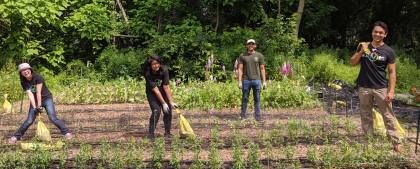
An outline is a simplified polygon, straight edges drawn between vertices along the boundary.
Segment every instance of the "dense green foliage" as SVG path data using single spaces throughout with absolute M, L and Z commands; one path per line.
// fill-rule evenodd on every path
M 381 20 L 388 24 L 390 32 L 384 41 L 394 48 L 397 54 L 397 92 L 408 92 L 413 86 L 418 87 L 420 76 L 418 66 L 420 62 L 420 51 L 418 22 L 414 21 L 420 17 L 418 2 L 411 0 L 396 3 L 392 1 L 386 0 L 382 3 L 375 1 L 358 5 L 357 1 L 349 1 L 345 4 L 330 0 L 306 0 L 297 39 L 295 38 L 296 12 L 299 0 L 282 0 L 280 10 L 278 1 L 270 0 L 255 0 L 250 3 L 244 0 L 206 0 L 202 1 L 188 0 L 139 0 L 133 1 L 119 0 L 125 11 L 128 22 L 124 19 L 122 11 L 114 0 L 13 0 L 0 0 L 0 67 L 3 67 L 0 78 L 5 79 L 2 93 L 11 93 L 13 67 L 22 62 L 29 62 L 39 72 L 45 76 L 50 88 L 55 91 L 62 86 L 82 77 L 93 79 L 102 83 L 120 78 L 142 79 L 143 63 L 147 55 L 154 54 L 161 56 L 165 65 L 170 70 L 170 77 L 182 80 L 197 79 L 204 81 L 211 75 L 222 81 L 229 81 L 234 74 L 234 64 L 241 52 L 246 52 L 245 43 L 247 39 L 254 38 L 258 44 L 256 50 L 264 55 L 267 79 L 280 81 L 283 77 L 280 73 L 280 68 L 286 61 L 290 62 L 295 72 L 308 78 L 314 76 L 315 82 L 330 79 L 340 79 L 354 86 L 359 67 L 349 67 L 349 59 L 353 53 L 358 42 L 371 40 L 371 26 L 374 21 Z M 214 62 L 210 68 L 210 73 L 204 70 L 210 56 L 214 56 Z M 19 99 L 21 87 L 15 87 L 14 99 Z M 135 38 L 120 37 L 117 35 L 135 35 Z M 394 4 L 392 9 L 382 4 Z M 224 65 L 227 71 L 221 71 Z M 89 68 L 85 66 L 89 60 Z M 296 76 L 290 78 L 297 80 Z

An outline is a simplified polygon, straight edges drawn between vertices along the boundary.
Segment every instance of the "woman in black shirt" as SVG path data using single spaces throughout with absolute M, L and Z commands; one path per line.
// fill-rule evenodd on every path
M 172 113 L 172 108 L 176 108 L 178 107 L 173 101 L 169 84 L 169 76 L 168 71 L 163 65 L 159 56 L 155 55 L 150 55 L 145 62 L 144 65 L 145 68 L 143 74 L 145 78 L 146 82 L 146 91 L 147 99 L 151 108 L 152 112 L 149 123 L 149 138 L 152 142 L 156 140 L 154 133 L 162 109 L 164 113 L 163 118 L 165 130 L 164 137 L 168 139 L 172 138 L 170 131 L 171 127 Z M 172 106 L 168 107 L 168 102 Z
M 27 63 L 23 63 L 18 66 L 21 83 L 23 89 L 27 94 L 30 101 L 30 106 L 27 120 L 24 122 L 9 141 L 9 143 L 16 143 L 17 140 L 19 140 L 34 121 L 39 112 L 40 114 L 43 108 L 45 108 L 48 116 L 55 126 L 60 129 L 62 134 L 68 139 L 72 139 L 72 135 L 69 130 L 60 119 L 57 118 L 54 105 L 53 98 L 51 93 L 47 87 L 43 78 L 40 74 L 34 72 L 33 68 Z

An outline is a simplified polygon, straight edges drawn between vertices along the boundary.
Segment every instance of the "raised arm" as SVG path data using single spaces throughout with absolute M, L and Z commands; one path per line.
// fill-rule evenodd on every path
M 357 52 L 351 57 L 350 62 L 352 67 L 357 66 L 360 62 L 361 57 L 364 51 L 364 49 L 367 49 L 368 47 L 368 45 L 367 44 L 363 44 L 361 49 L 359 49 L 361 50 Z

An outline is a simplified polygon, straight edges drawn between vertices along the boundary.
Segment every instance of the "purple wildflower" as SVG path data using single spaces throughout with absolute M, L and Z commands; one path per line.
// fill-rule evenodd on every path
M 223 71 L 225 71 L 225 66 L 222 66 Z
M 217 82 L 217 80 L 218 79 L 214 78 L 214 81 Z
M 207 64 L 206 66 L 206 70 L 208 73 L 209 69 L 209 66 Z
M 238 61 L 236 59 L 234 66 L 234 68 L 237 68 L 238 65 Z
M 187 88 L 187 92 L 191 91 L 193 88 L 189 88 L 188 90 Z
M 202 82 L 202 86 L 203 85 L 206 83 Z
M 293 69 L 290 69 L 290 76 L 293 76 L 294 74 L 294 73 Z
M 270 79 L 269 81 L 269 85 L 273 84 L 272 83 Z
M 286 70 L 289 71 L 290 69 L 290 65 L 288 60 L 286 63 Z
M 310 80 L 310 83 L 314 78 L 314 76 L 312 76 Z
M 175 81 L 176 85 L 180 84 L 179 83 L 178 80 Z
M 287 69 L 284 67 L 281 68 L 281 73 L 284 75 L 288 74 L 287 73 Z
M 234 78 L 236 78 L 236 74 L 235 73 Z
M 213 113 L 213 109 L 212 108 L 209 112 L 209 114 L 212 114 Z

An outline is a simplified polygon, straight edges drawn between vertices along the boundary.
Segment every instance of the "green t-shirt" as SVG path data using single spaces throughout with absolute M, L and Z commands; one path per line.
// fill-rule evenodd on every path
M 254 54 L 250 54 L 247 52 L 246 52 L 239 55 L 239 64 L 243 64 L 243 76 L 242 76 L 244 80 L 261 80 L 260 73 L 260 65 L 264 65 L 264 61 L 262 53 L 256 52 Z

